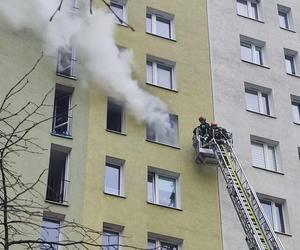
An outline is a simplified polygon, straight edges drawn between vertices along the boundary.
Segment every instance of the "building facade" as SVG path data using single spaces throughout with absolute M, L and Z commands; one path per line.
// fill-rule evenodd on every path
M 104 232 L 101 241 L 104 245 L 122 244 L 145 248 L 212 250 L 222 249 L 221 225 L 219 203 L 217 168 L 199 167 L 194 160 L 194 150 L 191 139 L 194 127 L 198 125 L 198 115 L 205 115 L 209 121 L 213 119 L 213 108 L 206 0 L 175 1 L 141 0 L 111 0 L 111 8 L 122 20 L 128 22 L 136 31 L 131 31 L 125 24 L 116 19 L 116 43 L 119 47 L 133 49 L 136 67 L 132 75 L 138 81 L 141 88 L 158 97 L 169 106 L 170 122 L 175 132 L 170 139 L 162 137 L 149 125 L 136 122 L 123 103 L 110 96 L 91 82 L 87 87 L 85 80 L 76 69 L 80 68 L 80 57 L 76 58 L 75 48 L 59 49 L 56 55 L 50 56 L 46 55 L 30 76 L 31 86 L 18 96 L 17 102 L 21 103 L 29 98 L 37 101 L 49 89 L 54 88 L 48 98 L 48 103 L 54 106 L 43 110 L 44 114 L 54 118 L 34 130 L 34 136 L 39 139 L 42 146 L 47 149 L 46 153 L 39 155 L 26 154 L 16 160 L 16 165 L 25 179 L 31 180 L 33 172 L 38 174 L 47 168 L 47 174 L 42 176 L 42 180 L 46 185 L 39 184 L 38 189 L 45 197 L 40 201 L 52 208 L 53 214 L 45 214 L 40 223 L 46 227 L 57 228 L 63 224 L 64 219 L 81 223 L 89 227 Z M 1 89 L 2 94 L 29 69 L 42 50 L 43 42 L 28 29 L 13 30 L 1 21 L 0 59 L 1 63 L 0 71 L 5 77 Z M 51 241 L 60 240 L 61 232 L 55 229 L 46 232 L 41 230 L 42 237 L 50 237 Z M 102 1 L 95 1 L 94 6 L 108 10 Z M 73 9 L 80 12 L 80 2 L 74 1 Z
M 235 150 L 251 183 L 256 191 L 263 207 L 278 236 L 286 249 L 297 249 L 299 245 L 299 206 L 297 197 L 299 197 L 299 113 L 299 93 L 298 60 L 300 23 L 297 16 L 300 6 L 296 1 L 275 1 L 263 0 L 259 1 L 245 0 L 219 1 L 208 1 L 210 42 L 215 119 L 233 133 Z M 224 250 L 241 249 L 247 249 L 244 233 L 230 200 L 221 174 L 219 174 L 221 214 Z

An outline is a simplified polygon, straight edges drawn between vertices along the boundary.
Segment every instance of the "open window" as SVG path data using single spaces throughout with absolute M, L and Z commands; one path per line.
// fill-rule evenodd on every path
M 114 131 L 120 133 L 125 133 L 125 110 L 124 105 L 120 102 L 113 98 L 109 97 L 108 99 L 107 106 L 107 122 L 106 126 L 107 130 L 112 131 Z
M 53 144 L 51 145 L 50 158 L 48 174 L 48 180 L 47 185 L 46 200 L 59 203 L 68 203 L 69 199 L 68 195 L 70 179 L 69 181 L 69 165 L 70 151 L 72 149 L 57 145 Z
M 125 22 L 127 22 L 128 16 L 127 0 L 111 0 L 110 2 L 110 6 L 111 8 L 117 16 L 116 18 L 115 16 L 115 20 L 117 24 L 125 25 L 124 21 Z
M 58 75 L 70 78 L 76 78 L 76 57 L 75 50 L 74 46 L 69 46 L 65 47 L 60 47 L 58 50 L 58 54 L 57 71 L 57 75 Z
M 55 91 L 54 108 L 53 120 L 52 129 L 52 133 L 54 134 L 66 136 L 71 136 L 72 113 L 72 98 L 73 90 L 75 89 L 61 85 L 57 84 L 56 87 Z

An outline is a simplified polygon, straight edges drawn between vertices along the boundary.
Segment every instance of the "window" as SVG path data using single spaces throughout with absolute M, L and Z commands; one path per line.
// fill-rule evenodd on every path
M 251 0 L 237 0 L 237 12 L 239 15 L 247 17 L 258 20 L 260 18 L 259 11 L 260 13 L 259 6 L 259 1 Z
M 292 104 L 293 120 L 296 123 L 300 124 L 300 97 L 298 97 L 292 96 L 291 102 Z
M 148 173 L 147 181 L 148 195 L 148 202 L 159 204 L 165 206 L 177 208 L 179 207 L 179 191 L 178 182 L 179 174 L 154 168 L 149 166 Z
M 41 239 L 43 242 L 43 244 L 41 244 L 40 249 L 43 250 L 50 249 L 57 250 L 59 249 L 58 245 L 53 244 L 54 243 L 58 243 L 60 240 L 61 223 L 59 220 L 53 219 L 43 218 L 42 228 Z M 51 242 L 52 244 L 48 244 Z
M 260 44 L 256 44 L 250 41 L 245 41 L 241 40 L 240 44 L 241 52 L 241 59 L 245 61 L 250 62 L 257 64 L 262 65 L 264 64 L 263 55 L 263 46 L 260 42 Z
M 175 39 L 174 19 L 174 15 L 164 12 L 147 7 L 146 22 L 146 32 L 170 39 Z
M 147 249 L 156 250 L 154 249 L 167 250 L 178 250 L 182 249 L 182 244 L 183 240 L 181 239 L 176 238 L 168 236 L 156 234 L 154 233 L 148 233 L 148 242 Z
M 60 135 L 69 136 L 71 135 L 71 131 L 72 111 L 72 98 L 73 88 L 71 88 L 57 84 L 56 87 L 55 91 L 54 108 L 53 120 L 52 129 L 52 133 Z
M 68 190 L 70 181 L 69 180 L 69 163 L 70 149 L 57 145 L 51 144 L 50 159 L 48 174 L 48 179 L 46 196 L 46 200 L 61 203 L 68 203 Z
M 170 61 L 165 60 L 156 58 L 149 56 L 147 56 L 147 82 L 164 88 L 169 89 L 175 90 L 176 89 L 175 80 L 175 63 Z
M 105 171 L 105 184 L 104 189 L 105 193 L 107 193 L 122 196 L 120 195 L 124 195 L 124 167 L 125 161 L 123 160 L 107 156 L 106 158 Z
M 69 46 L 71 47 L 60 47 L 58 50 L 58 57 L 57 70 L 57 74 L 63 76 L 70 78 L 76 78 L 76 59 L 75 50 L 73 46 Z
M 127 25 L 125 24 L 127 21 L 127 0 L 111 0 L 110 6 L 111 8 L 114 12 L 119 18 L 115 17 L 115 19 L 116 23 L 124 25 Z
M 298 53 L 299 52 L 288 49 L 284 49 L 285 62 L 286 68 L 286 72 L 289 74 L 294 75 L 298 75 L 298 68 L 299 62 Z
M 164 130 L 159 127 L 155 123 L 147 124 L 147 136 L 146 134 L 147 140 L 156 142 L 172 146 L 177 147 L 179 146 L 178 123 L 178 116 L 174 114 L 169 114 L 170 129 L 166 130 Z
M 255 167 L 262 168 L 274 171 L 278 171 L 278 162 L 276 148 L 277 146 L 272 143 L 271 144 L 258 140 L 253 139 L 252 141 L 251 139 L 251 147 L 252 161 L 252 165 Z
M 113 224 L 108 223 L 104 223 L 103 225 L 102 244 L 102 250 L 117 250 L 121 249 L 120 246 L 122 243 L 122 238 L 120 237 L 124 228 L 125 227 Z
M 249 86 L 245 86 L 246 105 L 248 110 L 264 114 L 266 115 L 270 115 L 271 113 L 270 101 L 271 97 L 271 90 L 267 90 L 265 89 L 261 90 L 254 87 Z
M 265 199 L 260 199 L 261 204 L 266 215 L 269 221 L 273 227 L 275 231 L 285 233 L 284 215 L 283 210 L 283 204 L 275 202 L 271 200 Z
M 121 103 L 114 99 L 109 97 L 108 99 L 107 108 L 107 123 L 106 128 L 109 130 L 121 133 L 124 133 L 125 129 L 125 122 L 124 107 Z
M 288 7 L 286 7 L 281 5 L 277 5 L 278 9 L 279 24 L 281 28 L 286 29 L 292 29 L 293 24 L 291 16 L 291 9 Z

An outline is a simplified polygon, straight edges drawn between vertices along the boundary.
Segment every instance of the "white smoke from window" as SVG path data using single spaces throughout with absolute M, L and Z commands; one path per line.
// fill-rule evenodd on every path
M 169 117 L 167 106 L 158 98 L 151 95 L 144 90 L 140 88 L 137 81 L 132 79 L 133 54 L 127 50 L 120 52 L 118 48 L 115 44 L 114 31 L 116 25 L 112 14 L 96 8 L 91 16 L 89 13 L 87 5 L 81 10 L 79 15 L 72 13 L 71 0 L 64 0 L 62 11 L 59 11 L 51 23 L 49 19 L 59 4 L 60 0 L 0 0 L 0 21 L 8 23 L 15 29 L 30 28 L 40 39 L 44 40 L 45 52 L 52 55 L 56 55 L 58 48 L 63 47 L 67 48 L 71 42 L 75 46 L 79 56 L 80 65 L 85 75 L 89 77 L 89 80 L 96 84 L 110 96 L 114 97 L 124 102 L 129 112 L 135 117 L 138 122 L 142 122 L 153 124 L 162 131 L 170 130 Z M 90 2 L 85 0 L 86 5 Z

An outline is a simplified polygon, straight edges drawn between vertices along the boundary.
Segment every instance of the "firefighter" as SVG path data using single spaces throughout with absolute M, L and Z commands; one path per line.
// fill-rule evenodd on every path
M 202 144 L 206 142 L 209 134 L 210 129 L 211 131 L 210 125 L 206 122 L 206 118 L 202 116 L 200 116 L 198 120 L 199 120 L 200 124 L 193 130 L 194 137 L 200 136 L 200 141 L 201 139 Z
M 229 134 L 226 129 L 219 126 L 218 125 L 217 123 L 213 122 L 211 124 L 211 133 L 210 131 L 211 138 L 210 138 L 211 140 L 213 136 L 218 144 L 222 144 L 227 140 L 231 139 Z

